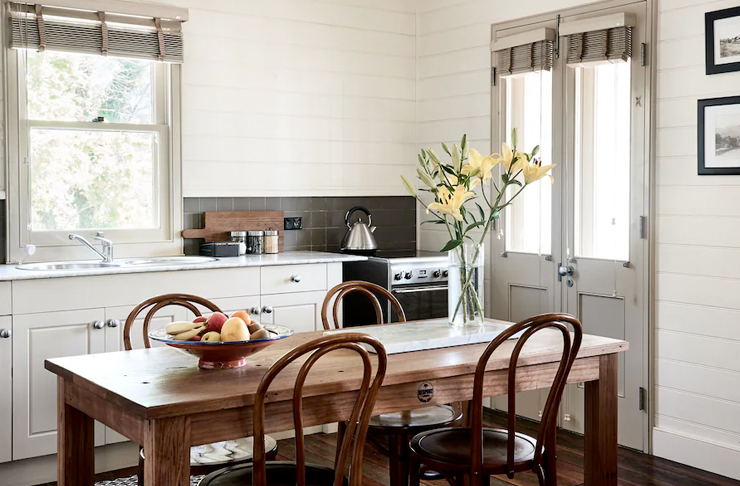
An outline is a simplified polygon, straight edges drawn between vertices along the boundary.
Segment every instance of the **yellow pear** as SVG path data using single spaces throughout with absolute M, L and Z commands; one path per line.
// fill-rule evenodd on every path
M 247 324 L 240 317 L 232 317 L 225 322 L 220 332 L 221 340 L 225 342 L 232 341 L 249 341 L 250 336 Z

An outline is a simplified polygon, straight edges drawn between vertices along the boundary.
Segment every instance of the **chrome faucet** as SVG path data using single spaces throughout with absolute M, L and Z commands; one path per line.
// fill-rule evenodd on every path
M 69 239 L 78 241 L 99 255 L 103 260 L 103 262 L 109 263 L 113 261 L 113 241 L 105 238 L 103 232 L 99 232 L 92 238 L 101 242 L 102 248 L 102 252 L 97 250 L 93 245 L 80 235 L 74 234 L 69 234 Z

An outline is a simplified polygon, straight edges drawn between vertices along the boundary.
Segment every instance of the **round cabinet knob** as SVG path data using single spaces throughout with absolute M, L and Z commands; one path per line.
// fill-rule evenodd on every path
M 95 329 L 100 330 L 104 328 L 105 327 L 105 323 L 101 320 L 97 320 L 92 323 L 92 327 Z
M 106 323 L 108 327 L 112 328 L 116 328 L 120 325 L 120 321 L 116 319 L 108 319 Z
M 5 339 L 10 338 L 12 334 L 11 330 L 7 329 L 0 329 L 0 338 L 4 338 Z
M 409 271 L 405 273 L 404 278 L 408 280 L 412 278 L 413 276 L 413 275 L 412 271 Z
M 291 281 L 295 283 L 297 283 L 301 282 L 302 279 L 300 275 L 295 275 L 291 276 Z
M 255 316 L 260 314 L 260 310 L 259 307 L 253 307 L 250 309 L 250 313 Z
M 446 278 L 448 277 L 448 270 L 444 270 L 442 273 L 442 276 Z
M 398 281 L 402 279 L 403 278 L 403 274 L 401 272 L 394 274 L 394 280 Z
M 435 270 L 433 273 L 433 277 L 435 278 L 439 278 L 441 275 L 441 271 L 439 270 Z
M 272 306 L 265 306 L 262 308 L 262 312 L 266 314 L 269 314 L 273 312 L 273 310 Z

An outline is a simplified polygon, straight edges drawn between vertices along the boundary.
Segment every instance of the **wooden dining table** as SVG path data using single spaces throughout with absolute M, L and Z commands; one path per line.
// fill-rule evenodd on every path
M 45 362 L 46 369 L 58 375 L 58 486 L 92 486 L 94 482 L 94 420 L 98 421 L 143 446 L 146 458 L 144 479 L 147 486 L 189 486 L 190 446 L 251 436 L 255 393 L 261 378 L 270 365 L 291 348 L 321 336 L 323 331 L 296 334 L 278 342 L 249 358 L 249 365 L 237 369 L 207 370 L 197 368 L 197 359 L 172 348 L 156 348 L 52 359 Z M 628 342 L 585 334 L 581 348 L 568 379 L 568 383 L 585 382 L 585 485 L 590 486 L 611 486 L 617 484 L 617 435 L 618 353 L 628 350 Z M 429 405 L 471 400 L 476 365 L 485 347 L 484 343 L 389 355 L 387 372 L 374 409 L 375 414 L 401 411 Z M 348 420 L 359 386 L 361 366 L 358 359 L 343 350 L 324 356 L 315 366 L 304 387 L 304 423 L 305 427 Z M 519 358 L 516 383 L 520 392 L 551 386 L 561 354 L 563 340 L 555 332 L 541 331 L 530 339 Z M 293 429 L 292 397 L 296 371 L 288 368 L 271 384 L 266 407 L 266 433 Z M 484 386 L 485 397 L 506 394 L 509 361 L 515 342 L 510 339 L 498 349 L 488 364 Z M 362 327 L 352 329 L 362 333 Z

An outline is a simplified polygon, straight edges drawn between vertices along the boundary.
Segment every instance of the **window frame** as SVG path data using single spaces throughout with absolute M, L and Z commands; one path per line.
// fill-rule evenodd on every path
M 179 64 L 154 63 L 154 124 L 142 124 L 29 120 L 26 115 L 25 70 L 25 57 L 22 50 L 5 48 L 6 96 L 9 101 L 6 105 L 8 148 L 8 196 L 7 213 L 8 245 L 6 259 L 11 262 L 25 259 L 29 261 L 91 259 L 96 257 L 90 250 L 68 238 L 69 233 L 73 232 L 89 239 L 101 230 L 106 237 L 114 241 L 115 257 L 148 256 L 182 254 L 182 237 L 181 142 L 181 69 Z M 158 133 L 158 186 L 157 193 L 159 226 L 155 228 L 127 229 L 83 229 L 68 231 L 31 231 L 31 184 L 28 157 L 31 128 L 47 128 L 86 129 L 96 131 Z M 35 245 L 38 250 L 35 256 L 28 258 L 25 247 L 30 244 Z

